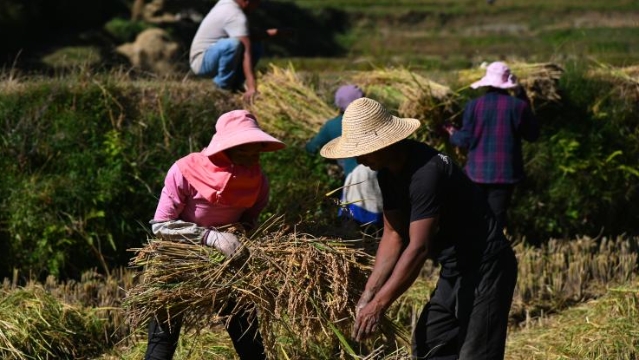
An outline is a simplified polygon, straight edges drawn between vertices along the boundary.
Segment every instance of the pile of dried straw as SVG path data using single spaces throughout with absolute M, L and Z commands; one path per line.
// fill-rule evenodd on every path
M 260 81 L 259 94 L 249 108 L 258 118 L 262 127 L 266 130 L 278 136 L 285 136 L 294 133 L 302 138 L 306 138 L 316 132 L 325 121 L 337 115 L 337 110 L 329 105 L 317 95 L 316 91 L 307 85 L 291 65 L 286 69 L 280 68 L 274 65 L 270 65 L 270 70 L 264 74 Z
M 428 120 L 433 116 L 433 112 L 438 108 L 450 106 L 454 93 L 447 86 L 439 84 L 407 69 L 401 68 L 394 69 L 383 69 L 358 73 L 352 76 L 350 80 L 362 88 L 367 96 L 377 100 L 391 108 L 395 108 L 399 116 Z
M 249 304 L 255 304 L 264 341 L 269 353 L 274 354 L 277 336 L 289 336 L 299 340 L 302 349 L 315 341 L 333 341 L 338 338 L 346 348 L 348 343 L 343 336 L 352 327 L 353 311 L 363 288 L 370 268 L 371 257 L 352 242 L 331 240 L 298 233 L 286 233 L 282 228 L 272 231 L 267 229 L 279 227 L 271 223 L 248 237 L 242 237 L 242 243 L 250 250 L 246 262 L 235 259 L 224 259 L 217 251 L 197 244 L 152 240 L 144 248 L 134 249 L 137 253 L 131 264 L 145 268 L 143 281 L 128 292 L 124 305 L 128 311 L 132 326 L 137 327 L 156 314 L 184 312 L 185 324 L 192 326 L 201 323 L 204 313 L 214 317 L 223 304 L 232 297 L 239 307 Z M 394 325 L 386 320 L 384 328 L 387 338 L 396 335 Z
M 590 70 L 589 75 L 592 77 L 612 83 L 616 91 L 623 97 L 628 97 L 635 100 L 639 100 L 639 65 L 624 67 L 615 67 L 605 64 L 599 64 L 599 66 Z
M 96 356 L 112 345 L 106 331 L 108 318 L 97 315 L 95 309 L 88 309 L 81 306 L 65 303 L 56 298 L 40 285 L 36 284 L 21 288 L 9 289 L 3 289 L 0 293 L 0 359 L 77 359 L 90 358 Z

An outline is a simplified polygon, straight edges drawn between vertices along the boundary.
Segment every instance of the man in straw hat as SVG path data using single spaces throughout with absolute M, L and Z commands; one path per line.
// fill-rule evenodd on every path
M 450 135 L 450 142 L 454 145 L 468 150 L 465 172 L 471 180 L 479 185 L 498 221 L 500 228 L 507 227 L 507 212 L 515 185 L 525 177 L 522 152 L 522 140 L 535 141 L 539 135 L 539 127 L 524 90 L 517 84 L 516 79 L 504 62 L 493 62 L 487 66 L 485 76 L 470 85 L 473 89 L 486 88 L 485 94 L 469 102 L 465 107 L 462 127 L 458 130 L 449 125 L 444 128 Z M 509 94 L 508 89 L 517 89 L 518 98 Z
M 428 302 L 423 309 L 413 334 L 413 357 L 421 359 L 503 359 L 509 311 L 517 276 L 517 262 L 513 251 L 497 224 L 481 192 L 449 157 L 423 143 L 407 139 L 420 125 L 420 120 L 392 116 L 379 102 L 368 98 L 361 98 L 351 103 L 344 113 L 342 135 L 324 146 L 319 153 L 326 158 L 355 157 L 359 163 L 378 171 L 378 180 L 383 196 L 384 227 L 373 270 L 357 305 L 353 336 L 359 341 L 375 331 L 384 312 L 415 281 L 427 257 L 436 260 L 441 266 L 438 283 Z
M 154 235 L 163 240 L 191 242 L 213 247 L 229 258 L 243 249 L 235 234 L 216 229 L 231 224 L 238 224 L 248 230 L 256 226 L 259 215 L 268 202 L 269 190 L 268 180 L 262 172 L 259 161 L 260 153 L 279 150 L 285 147 L 282 142 L 261 130 L 254 115 L 245 110 L 234 110 L 219 117 L 216 124 L 216 131 L 210 143 L 203 151 L 190 154 L 176 161 L 167 173 L 155 215 L 151 222 Z M 248 360 L 265 359 L 264 349 L 256 318 L 250 318 L 249 313 L 240 313 L 231 316 L 225 325 L 240 359 Z M 180 315 L 167 319 L 166 315 L 158 314 L 158 319 L 152 319 L 149 324 L 148 343 L 145 360 L 170 360 L 176 349 L 182 323 Z M 226 315 L 227 310 L 223 309 L 219 313 Z

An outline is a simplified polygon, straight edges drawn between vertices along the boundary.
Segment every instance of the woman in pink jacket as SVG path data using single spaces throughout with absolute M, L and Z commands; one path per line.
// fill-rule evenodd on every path
M 217 249 L 230 258 L 241 246 L 235 234 L 216 230 L 221 226 L 239 223 L 249 230 L 257 224 L 258 216 L 267 204 L 269 193 L 268 179 L 261 170 L 259 158 L 261 152 L 280 150 L 285 147 L 283 143 L 260 129 L 255 116 L 245 110 L 235 110 L 221 115 L 216 124 L 216 132 L 210 143 L 202 152 L 192 153 L 178 160 L 168 171 L 155 215 L 151 222 L 153 234 L 162 240 L 197 242 Z M 240 359 L 265 359 L 264 350 L 256 319 L 249 319 L 248 314 L 239 314 L 232 317 L 225 325 Z M 145 360 L 167 360 L 172 358 L 177 346 L 181 325 L 181 318 L 171 318 L 170 324 L 165 320 L 150 320 Z

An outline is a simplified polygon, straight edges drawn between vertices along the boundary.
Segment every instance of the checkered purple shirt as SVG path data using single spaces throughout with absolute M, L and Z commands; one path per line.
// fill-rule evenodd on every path
M 465 107 L 462 128 L 454 132 L 450 139 L 451 143 L 456 146 L 468 149 L 467 161 L 465 170 L 470 179 L 477 183 L 496 184 L 508 184 L 515 183 L 523 179 L 524 174 L 521 139 L 534 142 L 539 136 L 539 126 L 527 101 L 509 95 L 501 91 L 489 91 L 484 95 L 469 102 Z

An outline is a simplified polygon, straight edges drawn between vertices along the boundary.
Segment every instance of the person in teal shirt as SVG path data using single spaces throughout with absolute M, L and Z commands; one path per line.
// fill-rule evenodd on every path
M 339 108 L 340 112 L 338 116 L 329 120 L 322 126 L 317 134 L 306 144 L 305 148 L 307 152 L 314 155 L 318 153 L 321 148 L 330 141 L 340 136 L 342 131 L 342 115 L 347 106 L 353 101 L 364 96 L 363 92 L 357 85 L 346 85 L 339 87 L 335 94 L 335 105 Z M 358 165 L 354 158 L 340 159 L 337 162 L 342 169 L 345 177 Z
M 339 210 L 338 216 L 353 220 L 358 224 L 367 228 L 373 232 L 383 225 L 381 195 L 376 176 L 376 172 L 358 163 L 355 158 L 335 159 L 343 172 L 344 187 L 340 197 L 342 205 Z M 335 94 L 335 104 L 340 110 L 339 115 L 329 120 L 321 127 L 319 131 L 306 145 L 306 151 L 312 154 L 317 154 L 322 147 L 334 139 L 342 135 L 342 117 L 345 110 L 352 102 L 364 96 L 363 92 L 358 86 L 349 84 L 339 87 Z

